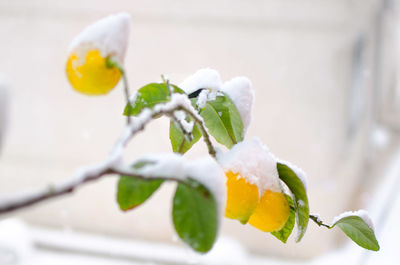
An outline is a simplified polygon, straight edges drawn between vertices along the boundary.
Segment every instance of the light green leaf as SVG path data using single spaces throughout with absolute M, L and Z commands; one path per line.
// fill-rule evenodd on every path
M 298 234 L 295 242 L 299 242 L 305 234 L 308 225 L 309 217 L 309 207 L 307 194 L 303 183 L 293 170 L 286 165 L 281 163 L 277 163 L 277 167 L 280 179 L 287 185 L 294 197 L 294 206 L 296 213 Z
M 174 152 L 183 154 L 187 152 L 201 137 L 202 135 L 197 123 L 193 128 L 192 135 L 193 136 L 190 142 L 184 135 L 181 130 L 175 123 L 171 121 L 170 124 L 170 139 L 172 147 Z
M 288 238 L 291 234 L 295 224 L 295 215 L 294 204 L 292 199 L 290 196 L 286 195 L 286 197 L 290 206 L 290 213 L 289 218 L 285 225 L 281 230 L 273 232 L 271 232 L 271 234 L 284 243 L 286 243 Z
M 380 248 L 379 244 L 375 236 L 374 232 L 362 218 L 358 216 L 347 216 L 335 222 L 331 227 L 337 226 L 350 238 L 357 244 L 362 247 L 369 250 L 378 251 Z
M 145 108 L 151 108 L 156 105 L 160 103 L 164 103 L 170 101 L 170 93 L 167 83 L 151 83 L 144 86 L 137 91 L 137 95 L 135 101 L 130 104 L 127 104 L 124 110 L 124 115 L 136 116 Z M 173 87 L 173 93 L 185 93 L 181 89 L 174 85 L 170 84 L 171 87 Z
M 235 144 L 243 140 L 243 125 L 241 120 L 240 115 L 237 109 L 228 96 L 224 95 L 222 96 L 218 96 L 215 100 L 207 102 L 203 110 L 201 110 L 200 114 L 203 118 L 206 126 L 209 132 L 219 143 L 224 145 L 229 148 L 230 148 Z
M 173 150 L 174 152 L 183 154 L 187 152 L 201 137 L 202 135 L 198 124 L 197 124 L 193 127 L 192 136 L 192 140 L 188 141 L 181 130 L 175 123 L 176 122 L 171 122 L 170 125 L 170 132 L 169 136 Z M 197 99 L 192 97 L 191 102 L 194 107 L 196 107 L 196 103 Z M 188 121 L 192 120 L 188 116 Z
M 196 251 L 204 253 L 209 251 L 212 247 L 216 239 L 218 226 L 217 204 L 214 198 L 210 192 L 203 186 L 197 182 L 191 181 L 186 184 L 179 183 L 173 200 L 173 222 L 177 233 L 183 241 Z

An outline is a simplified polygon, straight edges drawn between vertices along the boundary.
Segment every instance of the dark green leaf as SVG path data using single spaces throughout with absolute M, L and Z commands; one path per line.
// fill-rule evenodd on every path
M 286 165 L 281 163 L 277 163 L 277 167 L 280 179 L 287 185 L 294 197 L 294 206 L 296 213 L 298 234 L 295 242 L 299 242 L 305 234 L 308 225 L 309 217 L 309 207 L 307 194 L 303 183 L 293 170 Z
M 218 224 L 217 206 L 214 198 L 210 192 L 203 186 L 197 182 L 192 181 L 186 184 L 179 183 L 173 200 L 173 222 L 177 233 L 182 240 L 196 251 L 204 253 L 209 251 L 212 247 L 216 239 Z
M 132 209 L 146 201 L 158 188 L 162 184 L 163 180 L 144 180 L 137 178 L 121 175 L 118 183 L 117 200 L 120 207 L 124 211 Z M 133 169 L 139 169 L 152 163 L 148 161 L 140 161 L 133 165 Z
M 286 197 L 289 203 L 290 207 L 290 213 L 289 218 L 285 225 L 281 230 L 273 232 L 271 232 L 271 234 L 284 243 L 286 243 L 288 238 L 292 232 L 293 229 L 295 224 L 295 215 L 294 204 L 292 199 L 290 196 L 286 195 Z
M 163 181 L 161 180 L 144 180 L 127 176 L 121 176 L 118 185 L 117 200 L 120 207 L 124 211 L 132 209 L 146 201 L 152 194 L 156 191 Z
M 200 113 L 204 120 L 205 124 L 208 129 L 209 133 L 221 144 L 225 145 L 226 147 L 231 148 L 235 144 L 243 140 L 243 125 L 241 120 L 240 115 L 237 109 L 228 96 L 224 95 L 222 96 L 218 96 L 215 100 L 207 102 L 204 108 Z
M 151 108 L 156 105 L 160 103 L 164 103 L 170 101 L 170 92 L 167 83 L 151 83 L 145 86 L 144 86 L 137 91 L 137 95 L 135 101 L 130 104 L 127 104 L 124 111 L 124 115 L 129 116 L 127 115 L 135 116 L 139 114 L 144 108 Z M 175 93 L 185 93 L 181 89 L 176 86 L 171 84 Z
M 338 225 L 343 232 L 357 244 L 362 247 L 369 250 L 378 251 L 380 248 L 379 244 L 375 236 L 374 232 L 362 218 L 354 215 L 355 216 L 348 216 L 343 218 L 339 220 L 334 224 L 333 223 L 332 227 Z

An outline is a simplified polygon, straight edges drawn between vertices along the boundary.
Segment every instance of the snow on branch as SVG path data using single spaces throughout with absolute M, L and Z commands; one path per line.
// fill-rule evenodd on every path
M 65 194 L 71 193 L 83 184 L 100 179 L 103 176 L 109 174 L 123 174 L 129 176 L 139 178 L 146 178 L 146 176 L 130 172 L 127 170 L 121 173 L 119 169 L 128 167 L 121 166 L 123 153 L 127 145 L 134 136 L 145 129 L 146 125 L 156 117 L 161 115 L 165 115 L 171 118 L 175 118 L 178 123 L 182 122 L 174 116 L 176 111 L 182 111 L 192 118 L 193 122 L 198 124 L 202 133 L 210 155 L 215 157 L 216 151 L 211 141 L 206 127 L 202 118 L 193 107 L 185 94 L 173 94 L 170 101 L 164 104 L 159 104 L 150 109 L 144 109 L 137 117 L 133 118 L 131 122 L 126 125 L 117 141 L 112 149 L 111 153 L 105 161 L 96 165 L 83 168 L 76 173 L 76 174 L 66 181 L 55 184 L 51 184 L 43 188 L 17 194 L 13 196 L 5 198 L 0 198 L 0 214 L 4 214 L 19 209 L 27 207 L 52 198 L 58 197 Z M 188 124 L 181 124 L 182 128 Z

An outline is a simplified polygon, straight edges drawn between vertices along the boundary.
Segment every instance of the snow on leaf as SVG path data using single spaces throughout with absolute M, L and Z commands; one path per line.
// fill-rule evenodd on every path
M 251 83 L 249 79 L 245 77 L 236 77 L 231 80 L 223 84 L 222 88 L 222 92 L 226 93 L 233 102 L 238 110 L 243 124 L 243 130 L 244 134 L 245 134 L 251 122 L 252 118 L 252 109 L 254 101 L 254 91 L 252 87 Z
M 216 70 L 208 68 L 204 68 L 199 70 L 192 75 L 185 79 L 179 86 L 180 88 L 184 90 L 186 94 L 190 94 L 198 90 L 203 88 L 206 89 L 217 90 L 217 91 L 221 89 L 222 84 L 221 79 L 219 74 Z
M 374 230 L 374 226 L 372 221 L 367 211 L 362 209 L 361 210 L 355 211 L 347 211 L 342 213 L 335 217 L 334 218 L 332 222 L 332 225 L 338 222 L 339 220 L 349 216 L 357 216 L 363 219 L 366 224 L 373 230 Z
M 222 217 L 222 213 L 225 208 L 225 198 L 226 194 L 225 180 L 225 176 L 221 168 L 217 162 L 209 156 L 193 160 L 188 159 L 179 154 L 173 153 L 167 153 L 165 154 L 151 154 L 142 156 L 136 161 L 140 161 L 148 163 L 147 165 L 140 168 L 127 169 L 116 166 L 120 172 L 128 172 L 141 175 L 146 178 L 153 179 L 161 179 L 185 182 L 189 179 L 194 180 L 201 184 L 211 192 L 217 203 L 217 207 L 220 214 L 218 215 Z
M 304 235 L 308 225 L 309 217 L 309 210 L 308 199 L 306 189 L 302 180 L 288 165 L 281 163 L 283 162 L 277 162 L 277 168 L 279 173 L 279 177 L 287 186 L 291 192 L 294 197 L 294 204 L 296 212 L 298 233 L 297 235 L 296 242 L 300 241 Z
M 127 104 L 124 110 L 124 115 L 137 116 L 143 109 L 147 108 L 151 108 L 158 104 L 166 102 L 170 100 L 170 92 L 167 84 L 163 83 L 151 83 L 144 86 L 139 89 L 135 94 L 134 100 L 129 104 Z M 183 91 L 174 85 L 169 85 L 173 87 L 175 93 L 183 93 Z
M 375 236 L 371 220 L 368 216 L 365 211 L 360 212 L 356 212 L 353 214 L 349 212 L 342 214 L 335 218 L 331 228 L 337 226 L 351 239 L 357 244 L 362 247 L 369 250 L 378 251 L 380 248 L 379 244 Z
M 235 106 L 229 98 L 225 95 L 220 95 L 214 100 L 206 102 L 205 108 L 201 110 L 200 114 L 203 118 L 206 126 L 209 132 L 219 143 L 224 145 L 229 148 L 230 148 L 235 144 L 243 140 L 243 125 L 239 114 Z

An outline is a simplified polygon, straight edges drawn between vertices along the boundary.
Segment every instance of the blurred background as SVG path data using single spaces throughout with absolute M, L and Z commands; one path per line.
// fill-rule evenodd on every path
M 111 13 L 126 11 L 132 15 L 132 27 L 126 63 L 126 68 L 132 91 L 150 82 L 159 81 L 161 74 L 167 74 L 172 83 L 178 84 L 187 76 L 204 67 L 218 69 L 224 81 L 243 75 L 251 79 L 256 95 L 253 120 L 246 137 L 258 136 L 279 157 L 297 164 L 308 173 L 308 189 L 311 211 L 320 213 L 322 218 L 328 222 L 340 212 L 362 208 L 369 210 L 376 225 L 381 252 L 368 253 L 352 243 L 339 231 L 327 231 L 311 223 L 302 242 L 296 245 L 293 238 L 285 245 L 271 236 L 231 220 L 224 219 L 221 239 L 209 255 L 200 256 L 183 247 L 174 233 L 170 215 L 170 206 L 174 185 L 165 185 L 146 204 L 128 213 L 121 212 L 115 202 L 116 178 L 111 177 L 83 187 L 73 194 L 7 215 L 0 216 L 0 264 L 269 264 L 324 264 L 341 262 L 345 264 L 395 264 L 396 240 L 400 235 L 396 222 L 400 216 L 400 203 L 397 199 L 400 169 L 400 0 L 205 0 L 201 1 L 189 0 L 85 0 L 53 1 L 47 0 L 0 0 L 0 198 L 66 179 L 80 167 L 100 161 L 105 158 L 124 125 L 122 87 L 115 89 L 106 97 L 87 97 L 73 91 L 66 79 L 64 68 L 70 42 L 85 26 Z M 130 144 L 127 157 L 132 159 L 144 153 L 171 151 L 168 135 L 168 119 L 160 119 L 153 123 Z M 207 152 L 200 142 L 187 155 L 197 157 Z

